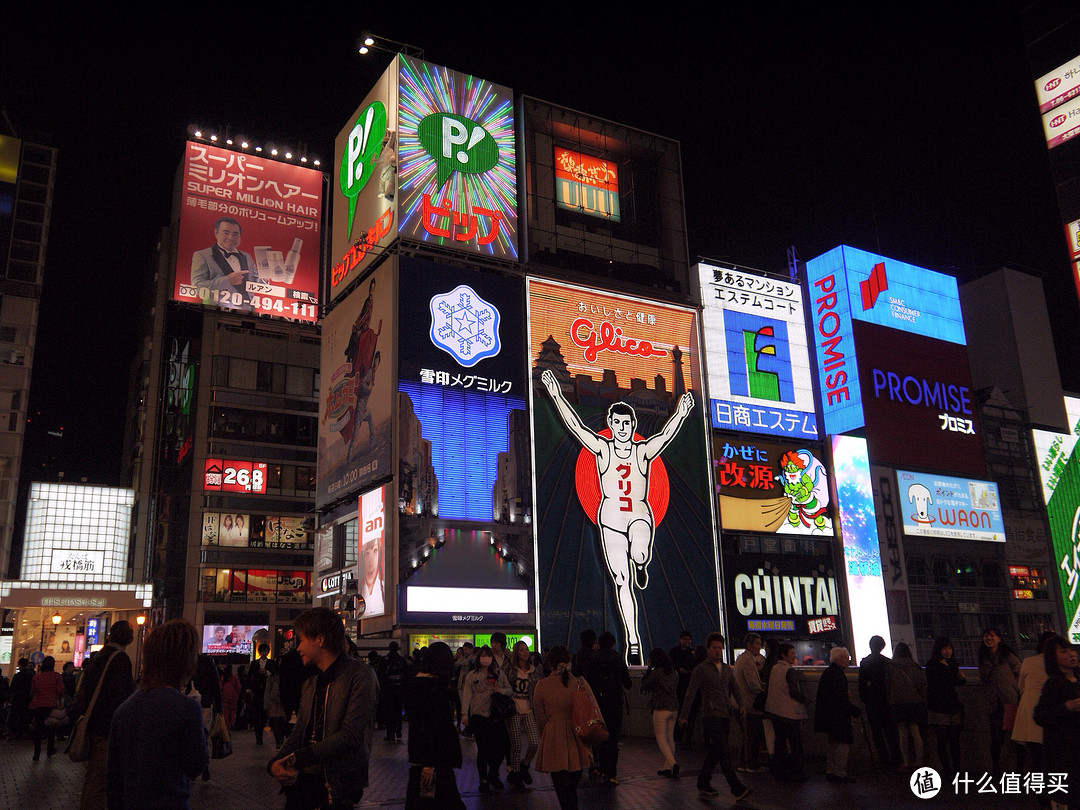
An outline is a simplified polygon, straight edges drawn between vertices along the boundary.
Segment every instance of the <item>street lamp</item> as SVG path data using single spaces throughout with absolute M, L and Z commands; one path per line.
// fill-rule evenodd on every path
M 135 618 L 139 629 L 139 637 L 135 667 L 136 676 L 140 675 L 141 659 L 141 652 L 143 637 L 144 626 L 147 618 L 145 614 L 140 614 Z

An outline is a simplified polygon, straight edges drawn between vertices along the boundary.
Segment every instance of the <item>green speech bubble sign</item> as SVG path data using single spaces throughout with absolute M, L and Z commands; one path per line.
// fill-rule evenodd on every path
M 498 161 L 499 151 L 496 141 L 480 124 L 466 117 L 452 113 L 433 113 L 420 120 L 418 128 L 418 137 L 424 149 L 436 162 L 438 187 L 442 186 L 453 171 L 477 174 L 492 170 Z
M 351 238 L 357 199 L 358 195 L 373 175 L 375 165 L 380 155 L 387 128 L 387 111 L 382 101 L 374 101 L 361 111 L 348 136 L 340 167 L 339 182 L 341 192 L 348 200 L 348 234 Z

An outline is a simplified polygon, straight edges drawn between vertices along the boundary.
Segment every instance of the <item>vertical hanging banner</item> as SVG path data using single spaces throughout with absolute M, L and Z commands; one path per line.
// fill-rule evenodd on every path
M 870 468 L 866 440 L 861 438 L 835 435 L 832 439 L 833 466 L 840 517 L 841 535 L 844 552 L 849 605 L 854 639 L 853 660 L 866 655 L 871 637 L 878 634 L 883 638 L 887 649 L 891 649 L 889 617 L 887 606 L 875 512 Z
M 394 282 L 394 263 L 389 261 L 379 266 L 361 287 L 339 304 L 324 320 L 321 349 L 319 440 L 316 503 L 320 507 L 359 490 L 377 479 L 391 475 L 392 441 L 392 412 L 395 396 L 392 389 L 394 346 L 393 322 Z
M 536 506 L 536 536 L 542 643 L 572 646 L 583 628 L 620 630 L 628 663 L 639 664 L 652 647 L 667 647 L 684 627 L 698 637 L 717 627 L 719 614 L 716 564 L 695 311 L 618 294 L 531 279 L 527 289 Z

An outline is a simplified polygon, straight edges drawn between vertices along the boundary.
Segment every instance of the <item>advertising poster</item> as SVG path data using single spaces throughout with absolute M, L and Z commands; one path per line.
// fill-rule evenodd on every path
M 383 264 L 351 295 L 325 317 L 322 335 L 318 466 L 316 504 L 319 508 L 354 493 L 376 479 L 391 474 L 394 337 L 394 261 Z
M 993 482 L 965 479 L 941 473 L 922 473 L 897 470 L 897 481 L 902 500 L 906 502 L 902 510 L 904 535 L 1002 542 L 1006 540 L 997 485 Z
M 875 514 L 872 481 L 866 442 L 858 437 L 836 436 L 832 438 L 833 466 L 836 484 L 841 533 L 846 568 L 845 574 L 854 641 L 853 660 L 866 654 L 871 636 L 880 635 L 884 639 L 886 649 L 892 649 L 888 610 Z
M 318 305 L 323 175 L 318 171 L 190 140 L 185 146 L 174 299 L 229 311 L 261 314 L 313 323 L 318 319 Z
M 517 259 L 517 178 L 513 94 L 509 88 L 399 54 L 397 168 L 399 231 L 401 236 L 459 250 L 511 260 Z
M 1032 432 L 1050 527 L 1054 558 L 1067 627 L 1067 637 L 1071 643 L 1080 644 L 1080 551 L 1080 455 L 1076 450 L 1077 438 L 1080 433 L 1080 400 L 1066 396 L 1065 405 L 1072 431 L 1067 435 L 1038 430 Z
M 206 458 L 204 473 L 204 490 L 237 493 L 266 494 L 268 464 L 262 462 L 238 461 L 216 458 Z
M 503 626 L 535 625 L 534 583 L 528 424 L 526 416 L 523 285 L 519 279 L 401 258 L 402 276 L 409 278 L 409 295 L 401 295 L 401 325 L 409 325 L 410 339 L 402 335 L 399 369 L 400 446 L 399 451 L 399 582 L 404 584 L 402 622 L 498 621 Z
M 251 516 L 249 514 L 233 513 L 203 512 L 202 544 L 235 547 L 248 547 L 250 539 Z
M 966 346 L 966 340 L 956 281 L 954 277 L 846 246 L 841 246 L 806 262 L 812 320 L 812 333 L 825 430 L 829 434 L 845 433 L 863 426 L 862 400 L 871 381 L 863 379 L 860 365 L 856 361 L 856 350 L 862 352 L 862 345 L 852 334 L 852 323 L 856 321 Z
M 725 555 L 724 564 L 725 576 L 731 583 L 726 590 L 728 631 L 732 638 L 740 641 L 749 632 L 803 637 L 810 636 L 822 644 L 842 645 L 844 641 L 840 594 L 837 583 L 837 571 L 833 570 L 831 558 L 796 555 L 734 553 Z
M 1035 82 L 1040 113 L 1045 113 L 1080 94 L 1080 56 L 1077 56 L 1038 78 Z
M 334 302 L 397 235 L 396 207 L 397 173 L 398 168 L 396 150 L 398 127 L 397 91 L 398 66 L 395 59 L 350 118 L 335 139 L 334 173 L 331 178 L 333 205 L 329 299 Z
M 762 433 L 784 438 L 810 440 L 818 438 L 818 432 L 812 373 L 806 334 L 802 290 L 797 283 L 702 263 L 697 266 L 700 287 L 711 422 L 714 428 Z
M 833 539 L 833 516 L 828 473 L 821 451 L 800 446 L 761 441 L 747 441 L 745 436 L 715 434 L 713 438 L 714 480 L 717 488 L 721 525 L 724 530 L 766 532 L 805 535 Z
M 527 293 L 535 470 L 537 560 L 542 646 L 562 644 L 575 648 L 581 629 L 613 630 L 629 663 L 641 663 L 652 647 L 668 647 L 684 627 L 699 638 L 716 628 L 718 616 L 717 563 L 710 501 L 707 447 L 694 311 L 624 295 L 529 279 Z
M 386 531 L 385 526 L 385 497 L 386 485 L 363 494 L 359 500 L 359 518 L 360 522 L 358 558 L 360 567 L 360 579 L 358 591 L 364 602 L 364 612 L 358 616 L 364 618 L 374 618 L 385 614 L 385 563 L 384 558 Z
M 858 365 L 862 388 L 862 404 L 870 455 L 873 460 L 895 466 L 913 466 L 946 470 L 978 477 L 987 474 L 978 408 L 973 389 L 965 346 L 866 323 L 855 323 L 853 332 L 858 350 Z

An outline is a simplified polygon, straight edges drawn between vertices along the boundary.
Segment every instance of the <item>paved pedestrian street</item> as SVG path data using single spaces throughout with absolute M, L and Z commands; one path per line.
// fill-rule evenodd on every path
M 910 807 L 938 810 L 945 808 L 1036 808 L 1036 796 L 1026 791 L 1023 777 L 1005 781 L 1006 795 L 998 781 L 995 793 L 979 793 L 981 773 L 972 775 L 967 797 L 956 796 L 952 784 L 946 784 L 934 798 L 916 799 L 905 773 L 881 774 L 869 762 L 852 762 L 856 784 L 838 786 L 824 781 L 823 746 L 810 752 L 810 778 L 803 784 L 779 783 L 766 773 L 739 776 L 755 790 L 746 801 L 735 804 L 719 771 L 712 782 L 722 795 L 713 799 L 699 799 L 695 780 L 704 754 L 700 743 L 694 751 L 679 751 L 682 774 L 676 781 L 655 775 L 661 759 L 651 738 L 623 737 L 619 763 L 619 785 L 611 789 L 583 778 L 579 792 L 581 807 L 620 810 L 655 810 L 743 807 L 761 810 Z M 33 763 L 31 741 L 0 741 L 0 808 L 33 808 L 37 810 L 70 810 L 78 805 L 84 769 L 61 754 Z M 264 768 L 274 748 L 268 744 L 257 748 L 251 730 L 233 733 L 234 754 L 227 759 L 211 761 L 211 781 L 193 781 L 191 803 L 193 810 L 284 808 L 284 799 Z M 549 777 L 536 773 L 531 791 L 522 795 L 500 790 L 490 797 L 480 798 L 474 762 L 475 746 L 471 741 L 462 739 L 465 765 L 458 773 L 458 783 L 467 808 L 490 810 L 558 808 Z M 408 767 L 407 745 L 384 742 L 376 732 L 370 771 L 370 785 L 357 808 L 403 808 Z M 982 779 L 983 792 L 992 783 Z

